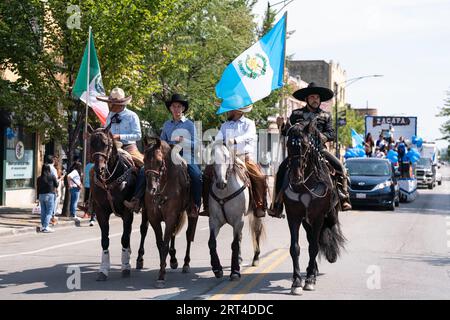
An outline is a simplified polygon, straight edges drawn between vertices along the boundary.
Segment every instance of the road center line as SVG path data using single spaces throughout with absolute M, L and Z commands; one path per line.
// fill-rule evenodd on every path
M 274 269 L 286 260 L 286 259 L 289 255 L 289 251 L 286 251 L 283 255 L 279 256 L 272 264 L 267 267 L 257 276 L 249 283 L 235 295 L 230 299 L 233 300 L 238 300 L 242 299 L 244 295 L 248 294 L 253 287 L 254 287 L 265 277 Z
M 255 272 L 256 270 L 267 262 L 272 260 L 272 259 L 277 257 L 284 251 L 281 248 L 274 251 L 266 257 L 262 259 L 262 260 L 259 267 L 250 267 L 246 268 L 241 274 L 243 275 L 246 274 L 251 274 Z M 208 300 L 220 300 L 223 296 L 224 295 L 240 284 L 240 281 L 234 281 L 236 282 L 231 282 L 225 287 L 216 294 L 213 295 L 208 298 Z

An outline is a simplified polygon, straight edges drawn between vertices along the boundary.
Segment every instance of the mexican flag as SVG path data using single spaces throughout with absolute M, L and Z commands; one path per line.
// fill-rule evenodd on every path
M 94 39 L 90 30 L 88 42 L 86 46 L 80 67 L 73 89 L 72 94 L 85 103 L 87 103 L 87 97 L 89 91 L 89 100 L 88 104 L 93 110 L 103 125 L 106 123 L 106 119 L 109 112 L 108 106 L 106 102 L 99 101 L 95 98 L 100 95 L 105 96 L 105 91 L 103 86 L 100 68 L 94 44 Z M 89 89 L 88 86 L 88 77 L 89 79 Z

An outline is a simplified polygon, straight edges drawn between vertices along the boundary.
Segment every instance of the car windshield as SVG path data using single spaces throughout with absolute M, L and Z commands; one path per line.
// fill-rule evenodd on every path
M 388 163 L 384 162 L 366 161 L 350 161 L 345 164 L 350 175 L 351 176 L 389 176 L 391 173 Z
M 431 159 L 427 158 L 420 158 L 417 163 L 417 165 L 424 166 L 431 166 Z

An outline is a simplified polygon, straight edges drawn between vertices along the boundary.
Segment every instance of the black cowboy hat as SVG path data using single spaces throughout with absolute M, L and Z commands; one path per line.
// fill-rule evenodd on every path
M 187 112 L 189 105 L 187 98 L 186 99 L 183 95 L 176 93 L 174 94 L 173 94 L 170 100 L 165 102 L 165 104 L 168 110 L 170 111 L 170 107 L 173 102 L 178 102 L 182 104 L 185 108 L 184 112 Z
M 293 96 L 297 99 L 301 101 L 305 101 L 308 96 L 312 94 L 316 94 L 320 96 L 321 101 L 327 101 L 331 99 L 334 95 L 333 91 L 327 88 L 317 86 L 314 82 L 311 82 L 308 86 L 307 88 L 303 88 L 298 90 L 293 93 Z

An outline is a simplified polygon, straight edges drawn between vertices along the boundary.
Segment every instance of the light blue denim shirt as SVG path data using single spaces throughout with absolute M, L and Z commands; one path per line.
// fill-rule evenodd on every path
M 170 145 L 178 144 L 174 141 L 172 139 L 179 136 L 183 136 L 183 140 L 182 145 L 184 151 L 182 155 L 189 163 L 193 163 L 193 159 L 192 156 L 195 149 L 196 141 L 196 131 L 194 123 L 190 120 L 183 116 L 180 121 L 169 120 L 164 123 L 160 138 L 165 141 Z
M 120 134 L 120 141 L 125 145 L 133 143 L 140 140 L 142 135 L 141 131 L 140 122 L 138 117 L 136 113 L 126 108 L 121 112 L 119 112 L 119 119 L 120 123 L 112 123 L 111 128 L 111 134 Z M 111 121 L 111 118 L 117 113 L 113 112 L 109 112 L 106 121 L 105 127 L 108 126 Z

